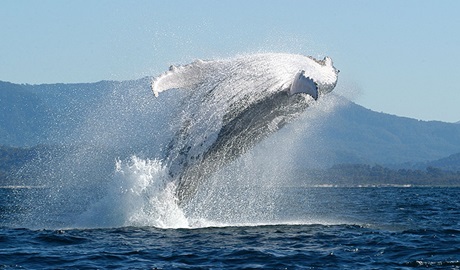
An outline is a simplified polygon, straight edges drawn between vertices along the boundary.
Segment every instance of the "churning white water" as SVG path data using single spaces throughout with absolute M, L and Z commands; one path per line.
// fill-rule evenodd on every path
M 184 228 L 312 222 L 307 220 L 297 220 L 295 213 L 288 213 L 293 203 L 285 189 L 297 185 L 295 172 L 299 162 L 311 162 L 316 154 L 305 152 L 309 144 L 322 144 L 317 133 L 324 119 L 341 101 L 340 97 L 320 94 L 330 92 L 335 85 L 337 73 L 330 60 L 319 61 L 301 55 L 281 54 L 259 54 L 214 61 L 198 61 L 186 66 L 175 67 L 153 80 L 153 89 L 157 98 L 151 92 L 149 79 L 118 84 L 103 103 L 88 109 L 88 115 L 73 136 L 72 143 L 52 152 L 45 163 L 35 162 L 36 176 L 46 188 L 29 199 L 29 213 L 25 223 L 35 227 L 97 227 L 152 226 L 163 228 Z M 294 101 L 306 104 L 290 111 L 290 101 L 284 91 L 299 70 L 306 70 L 319 88 L 320 97 L 317 101 L 307 97 Z M 283 108 L 277 107 L 277 97 L 283 98 Z

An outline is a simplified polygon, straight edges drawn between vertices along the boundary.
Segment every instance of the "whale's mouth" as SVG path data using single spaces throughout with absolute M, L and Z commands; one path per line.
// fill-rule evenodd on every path
M 318 88 L 318 84 L 311 78 L 305 75 L 305 71 L 304 70 L 300 70 L 295 76 L 293 81 L 291 85 L 288 90 L 289 94 L 289 95 L 293 95 L 301 93 L 303 93 L 307 94 L 311 96 L 316 100 L 318 99 L 319 93 Z

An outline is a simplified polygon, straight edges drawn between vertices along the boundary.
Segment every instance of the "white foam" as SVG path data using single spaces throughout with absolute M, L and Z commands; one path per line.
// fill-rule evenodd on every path
M 198 61 L 186 66 L 176 67 L 157 78 L 152 85 L 155 94 L 164 91 L 159 99 L 154 99 L 145 87 L 131 86 L 127 89 L 118 89 L 107 102 L 88 116 L 78 133 L 75 149 L 69 149 L 64 158 L 58 158 L 43 171 L 52 171 L 54 175 L 48 182 L 51 192 L 43 205 L 32 214 L 42 217 L 44 228 L 48 226 L 48 216 L 57 217 L 63 226 L 81 228 L 121 227 L 128 226 L 151 226 L 161 228 L 187 228 L 289 224 L 278 211 L 280 205 L 297 204 L 275 189 L 257 190 L 247 190 L 246 185 L 266 187 L 285 185 L 290 171 L 298 159 L 293 154 L 300 145 L 318 143 L 312 132 L 316 126 L 307 123 L 314 118 L 320 118 L 334 109 L 336 102 L 319 99 L 317 105 L 310 108 L 310 117 L 302 117 L 300 122 L 264 141 L 238 160 L 219 171 L 200 187 L 197 196 L 184 208 L 179 207 L 175 196 L 176 184 L 167 173 L 173 168 L 164 166 L 165 160 L 140 158 L 136 156 L 116 161 L 111 177 L 99 172 L 118 154 L 108 153 L 101 155 L 97 146 L 110 147 L 116 146 L 125 151 L 133 146 L 131 154 L 142 152 L 151 157 L 164 157 L 170 142 L 180 128 L 186 127 L 190 139 L 182 141 L 177 150 L 190 146 L 189 154 L 195 157 L 205 152 L 217 138 L 225 114 L 232 105 L 243 105 L 257 100 L 288 85 L 299 69 L 308 70 L 320 81 L 336 80 L 336 74 L 333 69 L 323 74 L 323 66 L 309 57 L 285 54 L 256 54 L 232 59 L 211 61 Z M 187 87 L 190 91 L 169 91 L 169 89 Z M 309 134 L 300 136 L 306 129 Z
M 112 227 L 135 226 L 152 226 L 162 228 L 182 228 L 189 227 L 188 222 L 183 213 L 177 204 L 177 200 L 175 196 L 175 183 L 168 181 L 168 176 L 166 171 L 159 160 L 142 159 L 134 156 L 126 161 L 117 160 L 114 177 L 106 196 L 89 208 L 89 210 L 82 214 L 75 227 Z

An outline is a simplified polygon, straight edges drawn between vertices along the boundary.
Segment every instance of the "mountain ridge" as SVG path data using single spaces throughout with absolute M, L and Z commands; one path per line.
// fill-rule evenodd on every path
M 424 121 L 374 111 L 340 97 L 342 100 L 340 105 L 330 113 L 312 120 L 318 139 L 316 143 L 299 146 L 300 152 L 316 153 L 299 160 L 306 160 L 301 166 L 314 166 L 318 164 L 324 167 L 342 163 L 385 164 L 424 163 L 441 159 L 460 152 L 460 124 L 437 121 Z M 42 84 L 38 85 L 18 84 L 0 81 L 0 145 L 16 147 L 32 147 L 38 145 L 60 144 L 59 137 L 71 137 L 89 112 L 96 108 L 117 90 L 127 94 L 117 98 L 128 99 L 136 95 L 146 99 L 153 99 L 149 86 L 150 78 L 145 77 L 138 80 L 119 82 L 115 81 L 102 81 L 94 83 L 58 84 Z
M 320 130 L 317 136 L 321 137 L 320 143 L 305 146 L 302 152 L 312 151 L 319 154 L 313 156 L 315 160 L 320 159 L 317 163 L 329 166 L 339 163 L 383 164 L 388 165 L 409 162 L 425 162 L 446 157 L 452 154 L 460 152 L 460 129 L 458 125 L 439 121 L 425 121 L 376 112 L 352 102 L 347 102 L 329 114 L 323 119 L 319 119 Z

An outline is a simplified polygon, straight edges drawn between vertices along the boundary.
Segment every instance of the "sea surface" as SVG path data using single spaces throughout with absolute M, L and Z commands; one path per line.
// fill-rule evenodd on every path
M 341 188 L 336 187 L 282 188 L 283 193 L 288 196 L 290 205 L 279 205 L 280 211 L 287 212 L 285 221 L 278 219 L 271 222 L 236 225 L 204 226 L 185 228 L 168 229 L 151 226 L 138 226 L 98 228 L 29 228 L 18 220 L 26 210 L 21 203 L 33 189 L 8 187 L 0 189 L 0 269 L 411 269 L 415 268 L 444 269 L 460 269 L 460 188 L 442 187 L 363 187 Z

